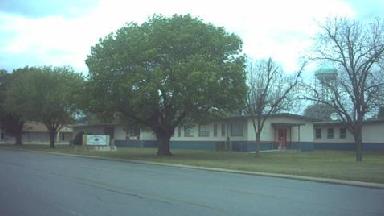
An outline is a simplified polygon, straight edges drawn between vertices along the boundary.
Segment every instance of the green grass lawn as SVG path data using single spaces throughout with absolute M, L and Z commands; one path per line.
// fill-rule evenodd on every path
M 324 151 L 302 152 L 289 151 L 283 152 L 262 152 L 260 157 L 256 158 L 254 154 L 250 153 L 230 152 L 219 152 L 188 150 L 173 150 L 174 156 L 170 157 L 159 157 L 155 155 L 157 149 L 151 148 L 120 148 L 114 152 L 104 152 L 90 151 L 83 147 L 58 146 L 54 149 L 50 149 L 48 146 L 34 145 L 26 145 L 21 148 L 42 151 L 51 151 L 75 154 L 88 155 L 92 155 L 115 158 L 133 160 L 142 160 L 199 166 L 231 169 L 249 171 L 257 171 L 308 176 L 332 178 L 346 180 L 353 180 L 380 183 L 384 183 L 384 152 L 365 152 L 363 156 L 363 162 L 359 163 L 355 161 L 355 157 L 354 152 L 338 151 Z

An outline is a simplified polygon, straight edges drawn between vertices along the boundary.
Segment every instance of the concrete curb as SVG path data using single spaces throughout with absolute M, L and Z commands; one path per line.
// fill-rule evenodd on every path
M 8 149 L 17 150 L 35 152 L 52 154 L 53 155 L 57 155 L 77 157 L 93 159 L 101 160 L 105 160 L 125 162 L 139 164 L 143 164 L 163 166 L 182 168 L 189 169 L 205 170 L 206 171 L 221 172 L 237 174 L 249 175 L 282 178 L 297 180 L 318 182 L 321 183 L 337 184 L 344 185 L 363 187 L 380 189 L 384 189 L 384 184 L 367 182 L 359 181 L 343 180 L 327 178 L 316 177 L 293 175 L 264 172 L 245 171 L 228 169 L 222 168 L 218 168 L 202 167 L 190 165 L 178 164 L 174 164 L 158 162 L 154 162 L 141 160 L 135 160 L 119 159 L 106 157 L 85 155 L 69 154 L 70 153 L 53 152 L 33 150 L 17 149 L 10 148 Z

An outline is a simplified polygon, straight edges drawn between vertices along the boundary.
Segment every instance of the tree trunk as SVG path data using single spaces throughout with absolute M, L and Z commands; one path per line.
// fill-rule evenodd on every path
M 160 156 L 172 156 L 172 154 L 170 151 L 170 140 L 171 134 L 166 132 L 161 131 L 156 133 L 158 144 L 158 148 L 157 155 Z
M 23 128 L 24 122 L 20 122 L 20 120 L 15 126 L 12 131 L 12 134 L 15 138 L 15 144 L 18 145 L 22 145 L 22 140 Z
M 260 155 L 260 145 L 261 141 L 260 140 L 260 135 L 261 137 L 260 131 L 256 131 L 256 155 L 254 156 L 259 157 Z
M 355 130 L 354 136 L 354 140 L 356 145 L 356 160 L 357 162 L 361 162 L 362 160 L 363 142 L 362 144 L 362 125 L 358 125 Z
M 50 148 L 54 148 L 55 146 L 54 147 L 55 138 L 56 130 L 49 130 L 49 134 L 50 144 Z
M 15 141 L 16 139 L 15 145 L 22 145 L 22 132 L 20 131 L 19 133 L 15 134 Z

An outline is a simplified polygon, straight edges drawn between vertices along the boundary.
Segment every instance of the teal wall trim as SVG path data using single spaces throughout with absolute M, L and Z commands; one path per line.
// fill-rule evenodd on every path
M 356 149 L 355 144 L 356 143 L 314 143 L 314 148 L 317 150 L 338 150 L 353 151 Z M 384 143 L 363 143 L 363 150 L 366 151 L 384 151 Z
M 171 141 L 170 144 L 170 148 L 173 149 L 190 149 L 209 150 L 216 150 L 219 143 L 214 141 Z M 118 147 L 157 147 L 157 141 L 150 141 L 130 140 L 115 140 L 114 144 Z
M 301 142 L 293 142 L 288 145 L 288 149 L 294 149 L 302 151 L 325 150 L 336 150 L 355 151 L 355 143 L 323 143 Z M 219 151 L 225 150 L 226 148 L 225 142 L 207 141 L 171 141 L 170 146 L 171 149 L 189 149 Z M 124 140 L 115 140 L 114 144 L 118 147 L 157 147 L 157 141 Z M 231 150 L 238 152 L 252 152 L 256 151 L 256 146 L 254 141 L 231 141 Z M 384 143 L 363 143 L 363 150 L 368 151 L 384 151 Z M 260 148 L 262 150 L 268 150 L 277 149 L 277 145 L 272 142 L 262 142 Z
M 250 152 L 255 152 L 256 150 L 256 146 L 255 142 L 251 141 L 247 141 L 249 142 L 232 142 L 232 149 L 233 151 Z M 293 142 L 295 143 L 290 143 L 287 148 L 290 149 L 294 149 L 302 151 L 313 151 L 314 149 L 313 143 L 307 142 Z M 261 151 L 277 149 L 279 147 L 273 142 L 262 142 L 260 145 L 260 149 Z

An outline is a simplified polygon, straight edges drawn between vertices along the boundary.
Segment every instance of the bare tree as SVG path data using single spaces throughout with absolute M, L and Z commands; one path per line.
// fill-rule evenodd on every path
M 363 121 L 369 113 L 377 109 L 383 99 L 381 94 L 384 83 L 384 73 L 379 64 L 384 56 L 384 29 L 381 20 L 375 20 L 370 23 L 364 23 L 352 20 L 335 18 L 327 20 L 321 27 L 322 31 L 317 35 L 315 51 L 316 55 L 314 59 L 331 66 L 338 70 L 338 74 L 336 82 L 332 82 L 325 84 L 332 96 L 328 100 L 321 97 L 320 92 L 315 88 L 309 87 L 314 95 L 306 98 L 313 101 L 323 103 L 334 109 L 344 124 L 353 135 L 356 146 L 356 161 L 362 161 L 362 131 Z
M 260 138 L 265 122 L 271 115 L 292 109 L 294 100 L 293 99 L 294 93 L 293 89 L 297 86 L 303 66 L 298 73 L 293 76 L 287 76 L 271 58 L 267 60 L 261 60 L 250 66 L 248 70 L 248 80 L 247 109 L 247 113 L 250 115 L 256 135 L 256 156 L 259 156 L 260 152 Z

